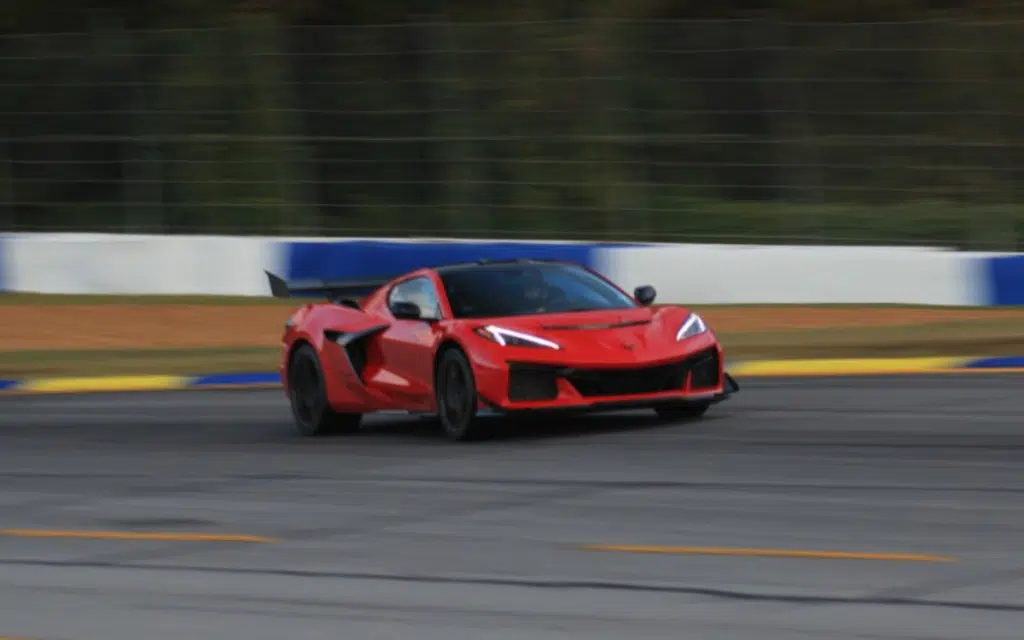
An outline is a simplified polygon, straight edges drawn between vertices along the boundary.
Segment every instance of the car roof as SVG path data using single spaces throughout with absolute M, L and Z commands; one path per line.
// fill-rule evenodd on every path
M 513 265 L 549 265 L 569 267 L 580 267 L 576 263 L 555 259 L 527 259 L 522 259 L 492 260 L 487 259 L 471 262 L 456 263 L 432 267 L 433 270 L 440 275 L 456 272 L 478 270 L 487 270 L 491 268 L 502 267 Z
M 359 281 L 333 280 L 309 280 L 289 283 L 270 271 L 265 271 L 269 281 L 271 292 L 275 297 L 287 298 L 299 293 L 325 295 L 336 299 L 347 292 L 356 296 L 359 291 L 365 296 L 373 296 L 384 290 L 388 290 L 411 278 L 420 277 L 427 273 L 432 272 L 442 277 L 448 273 L 479 270 L 483 271 L 509 265 L 548 265 L 569 268 L 582 268 L 579 264 L 568 261 L 553 259 L 520 258 L 516 259 L 498 260 L 484 259 L 473 262 L 454 263 L 420 268 L 400 275 L 383 278 L 367 278 Z

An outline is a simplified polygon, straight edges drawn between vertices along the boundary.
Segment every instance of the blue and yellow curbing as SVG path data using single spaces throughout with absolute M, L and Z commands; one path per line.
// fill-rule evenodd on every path
M 81 377 L 59 378 L 43 378 L 20 380 L 0 380 L 0 394 L 57 394 L 115 392 L 183 390 L 194 389 L 269 388 L 280 386 L 281 382 L 279 374 L 271 372 L 256 372 L 254 373 L 225 373 L 188 376 L 148 375 Z
M 732 375 L 748 377 L 765 376 L 849 375 L 909 374 L 962 368 L 964 364 L 962 359 L 943 357 L 911 358 L 815 359 L 761 361 L 738 363 L 727 368 Z
M 731 375 L 746 377 L 818 376 L 900 375 L 939 373 L 996 372 L 1024 372 L 1024 357 L 1016 356 L 1001 357 L 932 357 L 896 358 L 802 359 L 742 362 L 728 366 Z
M 1006 356 L 1004 357 L 993 357 L 974 359 L 970 362 L 967 368 L 976 369 L 993 369 L 1004 370 L 1009 369 L 1024 370 L 1024 356 Z
M 729 365 L 728 370 L 733 376 L 746 378 L 769 377 L 888 375 L 906 375 L 936 373 L 999 372 L 1024 372 L 1024 356 L 973 358 L 959 357 L 879 358 L 779 360 L 741 362 Z M 0 394 L 55 394 L 206 389 L 278 388 L 282 382 L 277 372 L 251 372 L 247 373 L 223 373 L 186 376 L 152 375 L 55 378 L 44 378 L 20 380 L 0 379 Z

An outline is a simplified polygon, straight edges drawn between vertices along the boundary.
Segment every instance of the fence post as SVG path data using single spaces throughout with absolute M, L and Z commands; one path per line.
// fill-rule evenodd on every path
M 481 146 L 476 138 L 476 114 L 471 100 L 466 101 L 467 85 L 472 92 L 472 78 L 468 77 L 471 67 L 460 65 L 464 39 L 459 32 L 472 26 L 455 26 L 447 15 L 447 2 L 442 2 L 437 10 L 424 16 L 421 25 L 423 50 L 426 60 L 432 117 L 431 135 L 436 171 L 440 183 L 436 196 L 441 206 L 446 231 L 458 234 L 459 230 L 469 227 L 490 229 L 490 215 L 485 213 L 482 224 L 477 217 L 484 213 L 472 204 L 480 204 L 478 183 L 475 179 L 479 170 L 477 164 L 467 159 L 481 155 L 474 151 Z
M 153 129 L 157 118 L 152 115 L 154 108 L 151 99 L 151 92 L 137 61 L 138 39 L 125 29 L 118 18 L 106 12 L 94 14 L 99 24 L 92 29 L 93 41 L 97 43 L 94 52 L 109 50 L 109 54 L 126 58 L 128 97 L 125 102 L 131 113 L 123 125 L 127 136 L 121 145 L 125 150 L 123 164 L 123 177 L 120 191 L 122 211 L 122 231 L 151 231 L 159 233 L 166 231 L 163 209 L 160 140 Z
M 761 84 L 762 98 L 772 140 L 771 145 L 779 179 L 776 199 L 802 204 L 811 202 L 824 203 L 826 199 L 821 173 L 817 168 L 820 161 L 814 142 L 803 82 L 803 70 L 800 62 L 803 48 L 792 47 L 789 26 L 773 10 L 761 14 L 750 23 L 755 34 L 753 38 L 754 48 L 764 53 Z M 798 235 L 803 236 L 807 222 L 794 215 L 783 224 L 791 231 L 797 226 Z M 819 236 L 824 235 L 823 220 L 819 218 L 810 222 Z
M 12 162 L 7 142 L 0 140 L 0 177 L 0 230 L 15 231 L 16 229 L 14 200 L 15 202 Z

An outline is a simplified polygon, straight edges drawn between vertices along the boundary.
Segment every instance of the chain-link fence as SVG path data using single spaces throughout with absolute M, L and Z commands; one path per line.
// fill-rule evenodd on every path
M 0 230 L 75 229 L 131 231 L 574 238 L 632 240 L 938 243 L 963 247 L 1013 249 L 1021 245 L 1024 117 L 1024 24 L 945 21 L 873 24 L 792 24 L 768 18 L 710 22 L 559 22 L 471 25 L 427 17 L 418 23 L 369 27 L 285 27 L 253 17 L 230 28 L 139 32 L 104 23 L 81 33 L 0 38 Z

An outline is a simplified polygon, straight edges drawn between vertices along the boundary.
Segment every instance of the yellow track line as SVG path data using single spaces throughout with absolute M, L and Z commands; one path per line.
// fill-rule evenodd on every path
M 230 542 L 253 543 L 267 543 L 281 541 L 274 538 L 250 535 L 221 534 L 179 533 L 160 533 L 101 531 L 47 530 L 19 529 L 5 529 L 0 531 L 0 536 L 36 538 L 95 539 L 118 540 L 174 541 L 193 542 Z
M 830 551 L 794 550 L 772 549 L 670 546 L 625 545 L 585 545 L 583 550 L 629 553 L 732 556 L 774 557 L 781 558 L 846 559 L 915 562 L 957 562 L 954 558 L 941 556 L 920 554 L 878 553 Z

